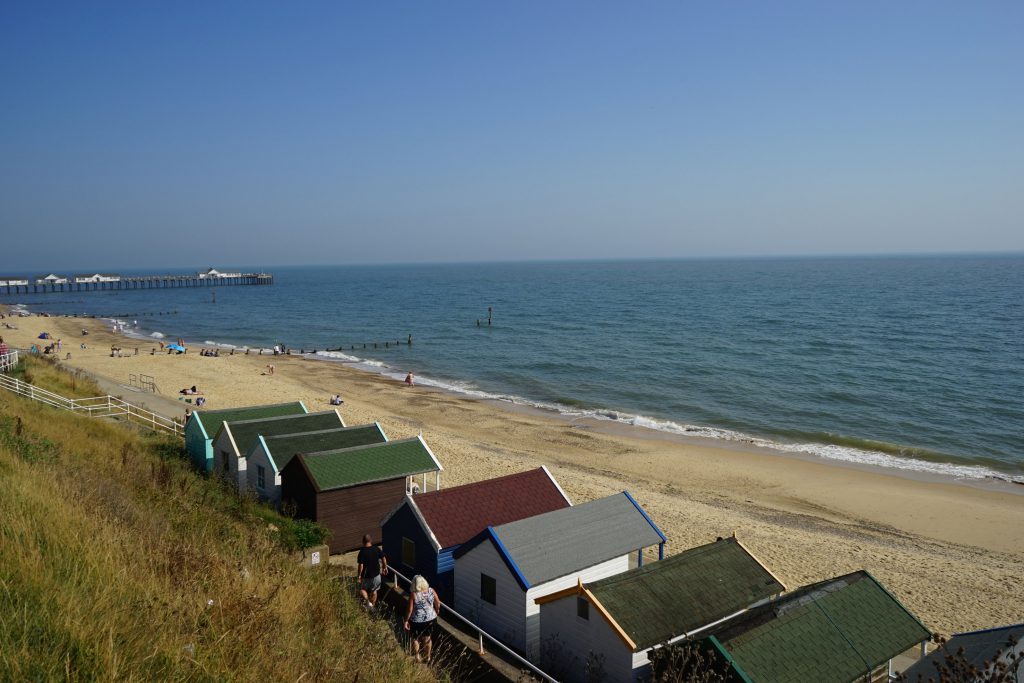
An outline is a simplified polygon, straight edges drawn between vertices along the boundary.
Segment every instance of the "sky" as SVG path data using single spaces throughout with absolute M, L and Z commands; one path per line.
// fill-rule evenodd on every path
M 674 258 L 1023 251 L 1024 243 L 1024 3 L 995 1 L 721 2 L 261 2 L 4 2 L 0 10 L 0 275 L 41 271 L 167 267 L 631 258 Z

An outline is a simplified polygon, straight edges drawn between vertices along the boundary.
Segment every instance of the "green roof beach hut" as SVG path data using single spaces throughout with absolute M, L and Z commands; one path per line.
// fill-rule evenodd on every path
M 734 616 L 785 591 L 783 583 L 735 538 L 731 537 L 690 549 L 666 559 L 588 584 L 582 583 L 539 598 L 542 664 L 547 670 L 565 671 L 564 680 L 574 683 L 585 681 L 585 664 L 596 656 L 603 656 L 603 671 L 611 681 L 642 681 L 650 676 L 649 653 L 654 647 L 703 633 L 712 625 Z
M 301 400 L 296 402 L 216 410 L 193 411 L 185 426 L 185 445 L 188 456 L 194 467 L 201 472 L 210 473 L 213 468 L 213 439 L 217 434 L 223 422 L 229 420 L 241 420 L 256 419 L 277 416 L 303 414 L 308 412 Z

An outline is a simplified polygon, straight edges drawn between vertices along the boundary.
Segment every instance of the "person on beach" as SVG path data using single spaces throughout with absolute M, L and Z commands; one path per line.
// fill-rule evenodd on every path
M 388 574 L 387 558 L 378 546 L 374 546 L 370 535 L 366 534 L 363 538 L 363 546 L 357 554 L 357 577 L 360 587 L 360 595 L 369 609 L 375 609 L 379 590 L 381 585 L 381 576 Z
M 192 410 L 190 408 L 186 408 L 182 420 L 182 424 L 184 427 L 187 423 L 192 414 Z
M 413 373 L 409 372 L 406 377 L 404 381 L 407 386 L 413 386 L 414 384 L 414 380 Z
M 432 647 L 432 633 L 440 608 L 440 600 L 436 593 L 429 585 L 426 579 L 422 575 L 417 575 L 413 578 L 404 625 L 404 629 L 410 632 L 412 649 L 413 654 L 417 662 L 431 663 Z M 423 655 L 419 654 L 422 645 Z
M 9 348 L 7 344 L 1 336 L 0 339 L 0 356 L 9 354 Z
M 339 394 L 334 394 L 330 400 L 330 404 L 336 406 L 340 405 L 344 402 L 341 398 Z
M 272 364 L 268 364 L 266 367 L 266 373 L 264 374 L 273 375 L 275 370 L 275 366 Z

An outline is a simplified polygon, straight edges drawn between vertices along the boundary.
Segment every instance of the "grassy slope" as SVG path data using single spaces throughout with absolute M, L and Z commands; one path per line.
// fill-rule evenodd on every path
M 273 528 L 255 514 L 253 506 L 189 471 L 176 443 L 134 432 L 106 421 L 78 417 L 0 392 L 0 680 L 231 680 L 310 681 L 333 680 L 428 680 L 428 674 L 402 654 L 385 625 L 367 620 L 342 582 L 300 567 L 282 548 Z

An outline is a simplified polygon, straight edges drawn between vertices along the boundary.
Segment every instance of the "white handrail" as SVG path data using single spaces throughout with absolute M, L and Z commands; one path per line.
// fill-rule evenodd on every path
M 460 620 L 472 629 L 477 631 L 479 640 L 480 652 L 483 653 L 483 638 L 485 637 L 518 662 L 544 680 L 550 683 L 558 683 L 558 681 L 505 645 L 464 616 L 445 603 L 441 602 L 442 608 Z M 396 576 L 395 583 L 397 588 L 397 577 L 411 585 L 411 580 L 396 570 L 389 563 L 388 570 Z
M 178 436 L 184 436 L 184 428 L 181 423 L 110 395 L 76 399 L 71 399 L 41 388 L 13 377 L 0 373 L 0 387 L 19 395 L 61 409 L 84 413 L 90 417 L 105 417 L 123 415 L 132 421 L 157 431 L 168 432 Z M 13 354 L 5 354 L 0 359 L 7 358 Z
M 12 370 L 17 366 L 19 361 L 18 354 L 18 350 L 14 349 L 7 353 L 0 355 L 0 373 L 8 372 Z

